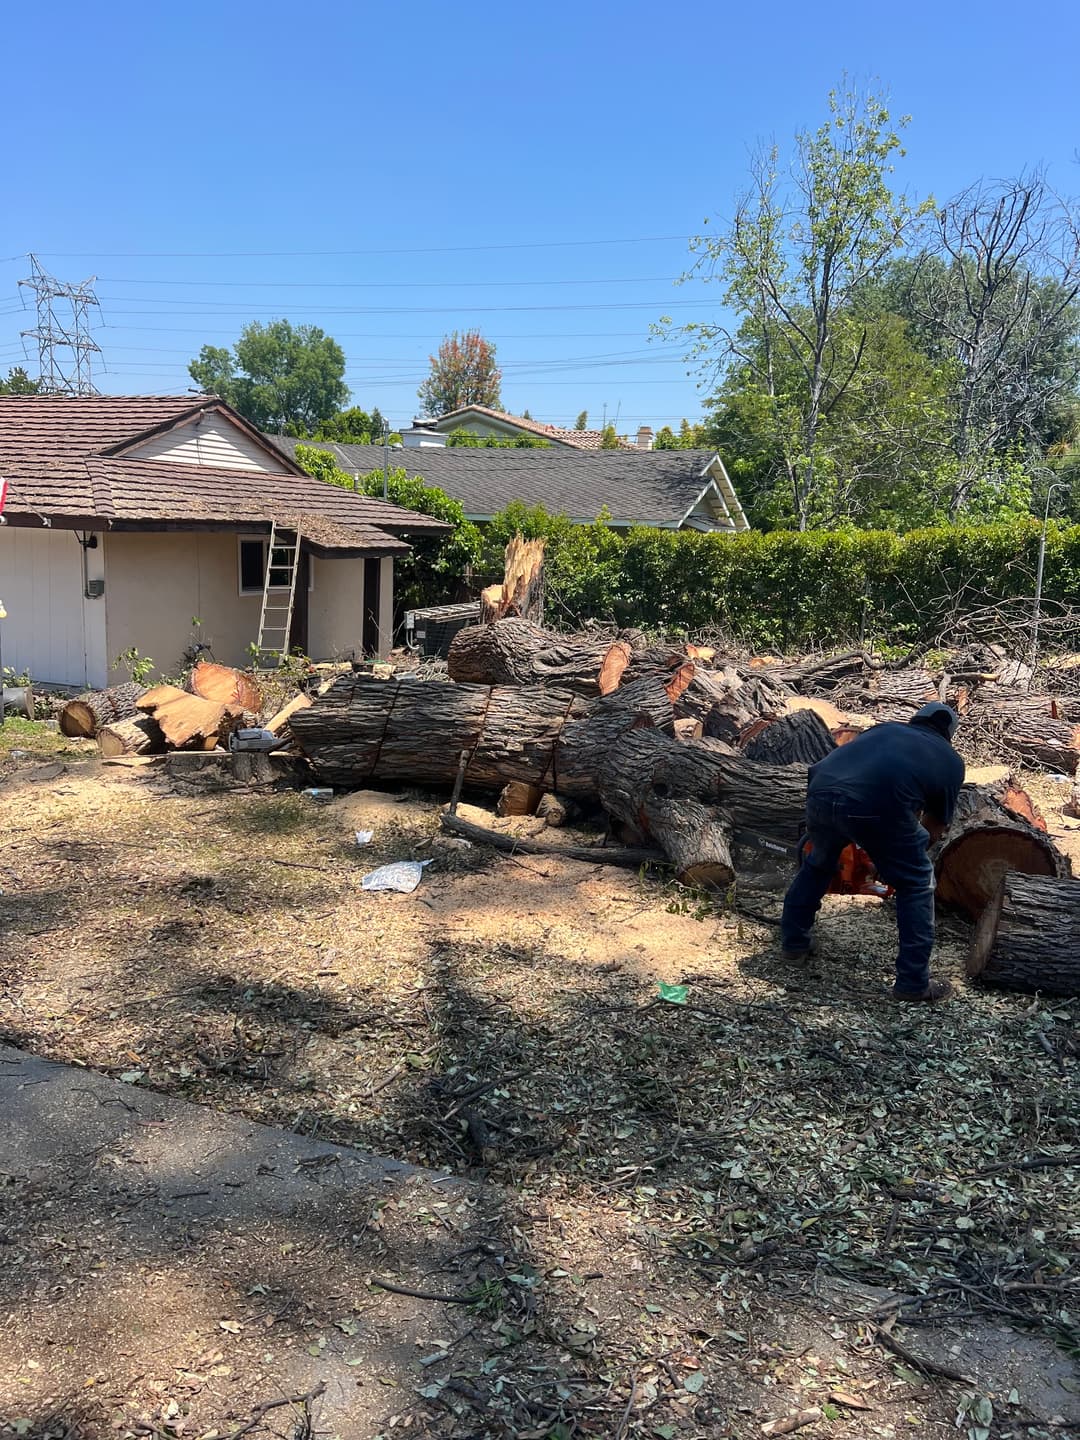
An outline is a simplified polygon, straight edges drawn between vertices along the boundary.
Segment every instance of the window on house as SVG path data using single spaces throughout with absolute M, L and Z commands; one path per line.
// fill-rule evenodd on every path
M 263 593 L 268 545 L 267 540 L 259 538 L 243 539 L 239 540 L 239 574 L 241 594 Z M 290 550 L 275 546 L 271 565 L 270 582 L 271 588 L 288 589 Z M 309 575 L 308 590 L 314 589 L 314 563 L 309 557 L 308 564 Z

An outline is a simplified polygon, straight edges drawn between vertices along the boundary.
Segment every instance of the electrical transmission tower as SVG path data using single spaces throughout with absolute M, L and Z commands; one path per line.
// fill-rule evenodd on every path
M 30 254 L 32 276 L 17 283 L 34 291 L 37 319 L 37 328 L 21 332 L 23 338 L 36 340 L 38 347 L 40 384 L 43 393 L 84 395 L 98 393 L 92 379 L 91 356 L 100 353 L 100 348 L 91 338 L 88 314 L 90 307 L 100 305 L 92 289 L 95 276 L 77 285 L 59 281 L 44 270 L 35 256 Z

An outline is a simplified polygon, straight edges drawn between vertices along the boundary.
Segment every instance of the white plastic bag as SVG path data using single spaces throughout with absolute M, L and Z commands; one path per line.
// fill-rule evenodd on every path
M 396 891 L 402 893 L 410 893 L 416 889 L 422 877 L 424 868 L 431 863 L 431 859 L 422 861 L 408 861 L 396 862 L 380 867 L 362 877 L 362 889 L 368 891 Z

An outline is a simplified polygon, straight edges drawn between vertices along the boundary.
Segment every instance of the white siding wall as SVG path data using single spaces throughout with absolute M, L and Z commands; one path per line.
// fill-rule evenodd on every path
M 7 611 L 7 619 L 0 622 L 0 645 L 3 666 L 28 671 L 38 681 L 98 689 L 107 683 L 106 618 L 105 599 L 85 599 L 82 551 L 76 534 L 69 530 L 8 526 L 0 527 L 0 596 Z M 104 552 L 100 535 L 97 548 L 86 551 L 89 579 L 104 576 Z
M 220 414 L 208 413 L 199 419 L 166 432 L 127 454 L 132 458 L 147 459 L 162 459 L 174 462 L 234 469 L 273 471 L 274 467 L 270 457 L 243 432 Z M 285 468 L 283 463 L 277 470 L 280 474 Z

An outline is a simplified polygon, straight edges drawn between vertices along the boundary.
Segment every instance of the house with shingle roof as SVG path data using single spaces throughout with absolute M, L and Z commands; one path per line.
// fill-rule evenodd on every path
M 579 430 L 560 427 L 478 405 L 469 405 L 437 417 L 416 422 L 416 428 L 445 435 L 461 429 L 478 436 L 512 440 L 523 434 L 545 440 L 549 445 L 580 450 L 597 451 L 603 448 L 603 430 Z M 652 429 L 644 426 L 638 429 L 636 443 L 619 437 L 617 448 L 651 450 L 653 439 Z
M 687 528 L 733 534 L 750 528 L 740 502 L 719 454 L 708 450 L 576 450 L 566 447 L 535 449 L 491 449 L 437 446 L 393 449 L 388 460 L 392 467 L 402 467 L 461 502 L 468 518 L 483 524 L 514 501 L 543 506 L 550 514 L 564 515 L 576 523 L 590 523 L 604 512 L 613 527 Z M 382 446 L 306 441 L 273 436 L 273 441 L 292 457 L 298 444 L 329 451 L 344 472 L 365 474 L 383 467 L 385 451 Z
M 257 640 L 265 590 L 272 604 L 282 586 L 282 555 L 269 549 L 272 533 L 288 547 L 300 540 L 289 646 L 321 659 L 385 654 L 391 645 L 394 558 L 408 552 L 407 536 L 446 530 L 443 522 L 315 480 L 218 397 L 200 395 L 166 397 L 34 395 L 0 397 L 0 479 L 7 481 L 6 503 L 0 516 L 0 595 L 7 612 L 0 637 L 3 665 L 48 682 L 96 688 L 116 681 L 115 658 L 131 647 L 154 660 L 158 674 L 176 673 L 193 638 L 209 646 L 219 663 L 247 664 L 250 645 Z

